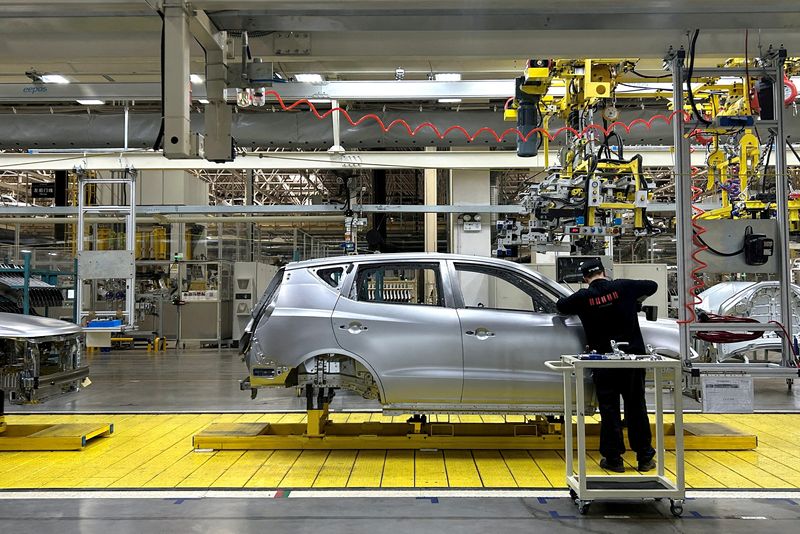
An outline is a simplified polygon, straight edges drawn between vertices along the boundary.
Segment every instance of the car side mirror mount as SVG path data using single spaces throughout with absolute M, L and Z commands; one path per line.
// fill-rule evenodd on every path
M 657 306 L 651 305 L 642 306 L 642 311 L 644 311 L 647 321 L 656 321 L 658 316 L 658 310 Z

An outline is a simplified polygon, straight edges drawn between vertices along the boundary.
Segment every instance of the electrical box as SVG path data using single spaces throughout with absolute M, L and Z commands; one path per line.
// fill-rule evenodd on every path
M 774 243 L 778 240 L 777 225 L 775 219 L 738 219 L 736 220 L 698 220 L 694 222 L 704 231 L 695 231 L 695 239 L 701 243 L 701 249 L 696 255 L 697 259 L 708 265 L 702 271 L 710 273 L 776 273 L 779 265 L 779 254 L 774 254 Z

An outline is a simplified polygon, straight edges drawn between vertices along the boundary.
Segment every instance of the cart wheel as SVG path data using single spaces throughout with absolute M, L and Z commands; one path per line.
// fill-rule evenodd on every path
M 793 387 L 794 379 L 788 378 L 790 379 L 786 379 L 787 385 L 788 390 L 791 391 Z
M 573 502 L 577 501 L 578 497 L 577 493 L 572 489 L 570 489 L 569 492 L 570 498 Z
M 683 513 L 683 507 L 682 503 L 678 502 L 672 502 L 670 506 L 670 511 L 674 517 L 680 517 Z
M 578 501 L 577 505 L 578 507 L 578 512 L 582 515 L 588 514 L 587 513 L 590 505 L 590 501 Z

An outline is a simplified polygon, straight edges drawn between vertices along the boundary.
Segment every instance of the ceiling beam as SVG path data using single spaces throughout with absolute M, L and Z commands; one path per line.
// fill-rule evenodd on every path
M 173 160 L 167 159 L 157 152 L 134 152 L 46 153 L 31 154 L 11 153 L 0 153 L 0 170 L 28 171 L 33 170 L 107 170 L 124 169 L 147 170 L 244 169 L 338 169 L 404 168 L 419 169 L 429 168 L 446 169 L 527 169 L 544 167 L 544 156 L 541 152 L 537 157 L 527 158 L 518 157 L 514 151 L 501 150 L 489 151 L 453 151 L 432 152 L 422 151 L 387 151 L 334 153 L 322 152 L 260 152 L 237 157 L 233 162 L 217 163 L 200 159 L 187 159 Z M 673 156 L 669 147 L 631 147 L 626 147 L 626 156 L 642 155 L 646 166 L 669 166 L 673 164 Z M 705 157 L 703 152 L 693 152 L 692 165 L 704 165 Z M 550 162 L 557 161 L 558 154 L 553 150 L 550 155 Z

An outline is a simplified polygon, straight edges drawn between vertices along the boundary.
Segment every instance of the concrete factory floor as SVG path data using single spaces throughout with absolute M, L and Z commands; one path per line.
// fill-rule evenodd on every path
M 671 517 L 668 502 L 595 502 L 586 517 L 579 515 L 565 492 L 563 451 L 531 450 L 332 450 L 252 450 L 194 451 L 191 437 L 212 423 L 260 421 L 295 422 L 305 421 L 305 400 L 290 389 L 261 392 L 254 402 L 238 388 L 238 379 L 245 377 L 245 367 L 235 350 L 188 350 L 159 353 L 119 350 L 90 356 L 93 385 L 73 396 L 36 406 L 10 406 L 8 423 L 113 422 L 115 433 L 89 444 L 82 452 L 0 452 L 0 523 L 4 532 L 228 532 L 356 532 L 379 529 L 412 533 L 457 530 L 467 533 L 493 529 L 505 532 L 553 531 L 640 532 L 644 527 L 655 532 L 787 532 L 800 518 L 800 396 L 778 380 L 757 381 L 756 409 L 783 413 L 743 415 L 686 414 L 686 422 L 718 422 L 759 437 L 756 451 L 687 451 L 685 464 L 688 493 L 683 518 Z M 332 404 L 334 421 L 385 421 L 376 403 L 343 393 Z M 589 473 L 600 474 L 597 452 L 589 453 Z M 668 452 L 665 466 L 672 473 L 675 455 Z M 686 409 L 697 411 L 700 406 L 686 398 Z M 464 420 L 481 420 L 475 416 L 463 416 Z
M 329 494 L 329 498 L 315 498 L 302 492 L 288 492 L 217 496 L 202 492 L 166 496 L 160 495 L 105 499 L 97 496 L 63 496 L 44 500 L 33 496 L 5 500 L 0 493 L 0 521 L 4 532 L 14 532 L 103 534 L 107 532 L 139 534 L 145 532 L 178 533 L 192 532 L 213 533 L 287 533 L 298 534 L 322 532 L 329 534 L 371 532 L 422 534 L 437 532 L 458 532 L 463 534 L 548 532 L 553 534 L 587 532 L 624 534 L 641 532 L 645 529 L 653 534 L 690 532 L 694 534 L 772 532 L 784 534 L 795 530 L 800 519 L 800 507 L 797 500 L 780 495 L 735 495 L 731 498 L 699 493 L 686 503 L 684 518 L 676 519 L 671 516 L 665 503 L 594 503 L 587 516 L 579 516 L 567 497 L 525 495 L 502 498 L 439 496 L 433 494 L 348 498 L 338 492 Z

